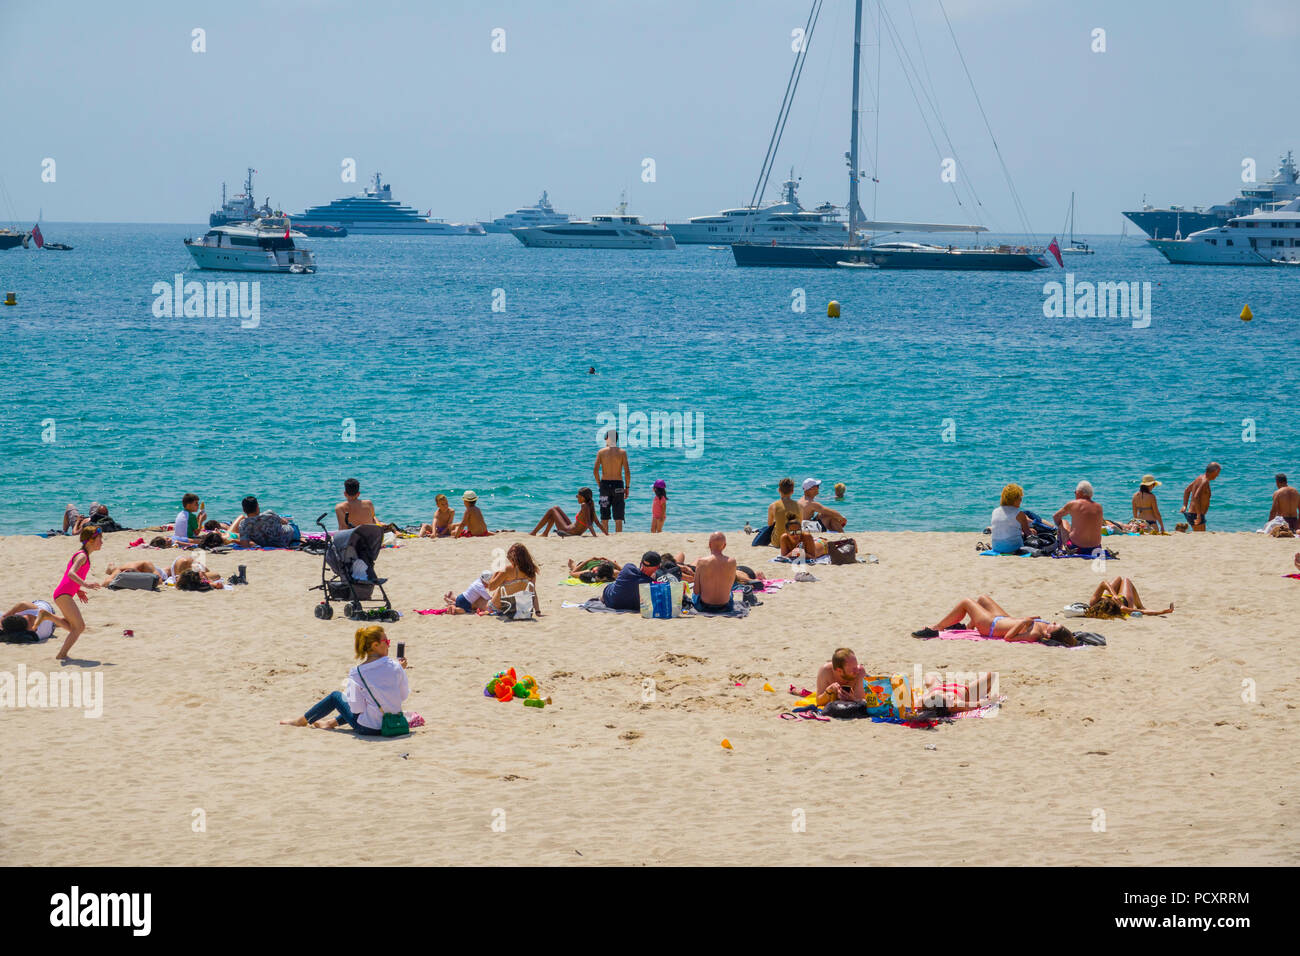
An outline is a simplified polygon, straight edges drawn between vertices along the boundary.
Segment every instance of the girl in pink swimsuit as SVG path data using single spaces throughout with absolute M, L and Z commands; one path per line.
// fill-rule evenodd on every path
M 70 559 L 64 574 L 53 593 L 53 601 L 69 624 L 69 634 L 56 657 L 59 661 L 67 659 L 69 651 L 85 628 L 85 622 L 74 598 L 86 603 L 88 598 L 83 588 L 97 589 L 101 586 L 99 582 L 86 581 L 86 576 L 90 569 L 90 554 L 102 548 L 102 531 L 96 527 L 85 527 L 80 533 L 81 548 Z

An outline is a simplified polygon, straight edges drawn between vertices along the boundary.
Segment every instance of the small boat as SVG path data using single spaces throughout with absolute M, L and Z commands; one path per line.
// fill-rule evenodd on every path
M 712 251 L 730 251 L 730 246 L 709 245 L 707 248 Z
M 71 251 L 73 247 L 64 243 L 52 242 L 45 242 L 43 248 L 47 250 L 66 251 Z
M 837 261 L 835 266 L 845 268 L 856 268 L 869 269 L 880 268 L 874 262 L 854 261 Z
M 345 238 L 349 233 L 345 227 L 319 224 L 315 225 L 296 224 L 293 228 L 308 237 L 317 238 Z
M 20 245 L 27 247 L 28 241 L 30 234 L 23 232 L 19 232 L 6 228 L 0 228 L 0 250 L 5 250 L 14 248 Z

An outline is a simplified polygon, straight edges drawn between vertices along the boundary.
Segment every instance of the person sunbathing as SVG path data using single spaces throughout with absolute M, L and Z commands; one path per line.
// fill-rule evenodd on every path
M 455 517 L 454 510 L 450 508 L 446 494 L 437 494 L 436 499 L 437 509 L 432 519 L 431 523 L 423 524 L 420 529 L 419 536 L 436 538 L 449 537 L 451 528 Z
M 993 697 L 997 682 L 997 674 L 992 672 L 981 672 L 969 681 L 944 681 L 940 673 L 925 674 L 923 688 L 913 690 L 913 706 L 960 711 L 982 708 Z M 821 707 L 834 701 L 864 701 L 867 670 L 858 663 L 854 650 L 840 647 L 818 671 L 816 704 Z
M 813 533 L 801 531 L 801 523 L 794 518 L 790 518 L 780 538 L 780 547 L 781 555 L 794 561 L 805 560 L 813 560 L 826 554 L 828 549 L 825 541 L 814 538 Z
M 168 565 L 162 567 L 146 560 L 109 564 L 102 585 L 107 586 L 119 573 L 126 572 L 148 573 L 156 576 L 161 584 L 173 584 L 179 586 L 179 580 L 185 572 L 193 570 L 201 573 L 203 579 L 216 588 L 225 587 L 220 573 L 195 566 L 196 557 L 191 554 L 182 554 Z
M 486 524 L 482 511 L 477 505 L 477 494 L 470 490 L 465 492 L 462 498 L 464 509 L 461 521 L 451 526 L 449 530 L 450 536 L 454 538 L 488 536 L 493 533 L 487 529 Z
M 1014 642 L 1039 642 L 1055 640 L 1070 646 L 1078 643 L 1071 631 L 1058 623 L 1036 618 L 1018 618 L 1010 616 L 991 596 L 985 594 L 973 599 L 963 599 L 932 628 L 926 627 L 913 632 L 914 637 L 931 638 L 938 637 L 940 631 L 954 627 L 969 619 L 969 627 L 984 636 Z
M 571 521 L 562 508 L 557 505 L 549 509 L 530 534 L 537 535 L 540 531 L 542 536 L 548 536 L 553 528 L 559 536 L 580 536 L 588 531 L 596 538 L 598 525 L 590 488 L 584 487 L 578 490 L 576 497 L 579 503 L 579 509 L 575 518 Z
M 1148 610 L 1142 602 L 1135 585 L 1131 579 L 1124 577 L 1118 577 L 1109 581 L 1103 580 L 1095 589 L 1088 603 L 1088 607 L 1090 611 L 1102 604 L 1101 610 L 1111 611 L 1107 616 L 1113 616 L 1117 613 L 1122 614 L 1130 614 L 1137 611 L 1146 616 L 1154 616 L 1165 615 L 1173 612 L 1174 606 L 1172 602 L 1166 610 Z M 1103 604 L 1110 604 L 1109 609 Z
M 31 632 L 41 641 L 52 637 L 56 628 L 71 630 L 67 620 L 58 614 L 53 604 L 42 600 L 32 602 L 20 602 L 11 608 L 3 617 L 2 627 L 5 634 L 17 633 L 21 634 Z
M 568 562 L 571 577 L 575 577 L 587 584 L 604 583 L 612 582 L 616 576 L 619 565 L 606 558 L 597 557 L 575 563 L 571 558 Z

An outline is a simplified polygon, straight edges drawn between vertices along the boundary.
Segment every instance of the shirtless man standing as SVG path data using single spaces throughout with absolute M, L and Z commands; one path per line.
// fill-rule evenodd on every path
M 714 532 L 709 539 L 710 554 L 696 561 L 692 601 L 697 610 L 720 613 L 731 612 L 734 607 L 731 591 L 736 579 L 736 560 L 725 554 L 726 538 L 722 532 Z
M 1103 517 L 1103 507 L 1093 501 L 1093 486 L 1085 480 L 1078 483 L 1074 498 L 1054 514 L 1053 519 L 1058 531 L 1058 539 L 1081 551 L 1093 551 L 1101 548 Z M 1068 528 L 1063 519 L 1068 516 L 1070 520 Z
M 1279 516 L 1283 518 L 1293 532 L 1300 531 L 1300 491 L 1288 485 L 1286 475 L 1280 473 L 1275 476 L 1277 488 L 1273 496 L 1269 520 Z
M 804 496 L 799 502 L 803 520 L 816 520 L 820 522 L 825 530 L 829 532 L 839 533 L 843 531 L 846 525 L 846 518 L 839 512 L 823 505 L 815 500 L 816 496 L 819 492 L 820 480 L 812 478 L 806 478 L 802 485 Z
M 1191 532 L 1206 532 L 1206 516 L 1211 500 L 1211 481 L 1218 477 L 1222 467 L 1216 462 L 1210 462 L 1203 475 L 1198 476 L 1184 489 L 1182 512 L 1187 518 Z
M 621 533 L 625 510 L 625 500 L 630 494 L 630 467 L 626 451 L 618 446 L 618 432 L 612 429 L 606 433 L 606 446 L 599 451 L 593 469 L 593 477 L 598 482 L 599 492 L 600 519 L 602 530 L 608 535 L 608 523 L 612 515 L 615 521 L 616 531 Z

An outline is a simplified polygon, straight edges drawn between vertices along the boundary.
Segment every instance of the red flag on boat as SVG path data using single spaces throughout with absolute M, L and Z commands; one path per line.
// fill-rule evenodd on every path
M 38 249 L 43 248 L 44 242 L 43 236 L 39 228 L 39 225 L 34 225 L 31 234 L 32 238 L 35 242 Z
M 1052 253 L 1058 263 L 1058 266 L 1063 267 L 1063 261 L 1061 255 L 1060 248 L 1055 236 L 1048 247 L 1048 251 Z
M 286 231 L 283 238 L 287 239 L 290 238 L 290 233 L 291 225 L 290 221 L 286 218 Z

